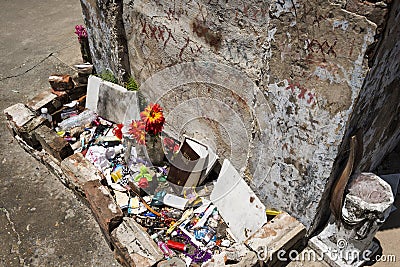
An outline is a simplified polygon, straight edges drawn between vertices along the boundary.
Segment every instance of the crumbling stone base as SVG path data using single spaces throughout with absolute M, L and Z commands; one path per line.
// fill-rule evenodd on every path
M 123 217 L 123 213 L 115 201 L 105 184 L 105 178 L 98 170 L 79 153 L 74 154 L 70 145 L 52 131 L 48 122 L 37 115 L 37 110 L 44 106 L 48 106 L 61 99 L 56 97 L 51 97 L 43 93 L 35 98 L 35 103 L 41 103 L 30 107 L 21 103 L 8 107 L 4 112 L 7 117 L 8 128 L 23 149 L 48 168 L 63 184 L 74 192 L 90 208 L 111 248 L 115 253 L 116 258 L 123 266 L 153 266 L 157 264 L 165 266 L 162 253 L 144 229 L 131 218 Z M 283 248 L 287 249 L 299 242 L 304 236 L 305 230 L 304 226 L 288 214 L 284 213 L 268 223 L 258 232 L 248 240 L 249 244 L 261 244 L 266 247 L 273 248 L 275 252 Z M 236 266 L 253 266 L 259 259 L 266 262 L 270 259 L 261 259 L 256 251 L 243 244 L 237 244 L 232 250 L 223 257 L 217 257 L 211 261 L 210 266 L 216 266 L 215 262 L 221 262 L 225 265 L 226 261 L 231 260 L 238 262 Z M 269 235 L 265 232 L 273 234 Z

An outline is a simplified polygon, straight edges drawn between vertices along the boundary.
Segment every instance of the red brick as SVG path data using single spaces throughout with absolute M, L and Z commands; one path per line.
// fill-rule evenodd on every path
M 56 134 L 53 130 L 46 126 L 41 126 L 34 130 L 34 134 L 36 138 L 40 143 L 44 150 L 55 158 L 61 163 L 62 160 L 73 154 L 73 150 L 68 142 L 63 139 Z
M 105 237 L 108 241 L 111 247 L 113 247 L 111 241 L 110 233 L 122 222 L 123 214 L 121 210 L 115 202 L 110 193 L 107 187 L 102 185 L 99 180 L 93 180 L 85 183 L 83 187 L 87 201 L 93 213 L 95 218 L 99 225 Z
M 123 222 L 112 232 L 111 237 L 113 243 L 115 247 L 116 257 L 124 266 L 153 266 L 164 258 L 163 254 L 156 244 L 142 227 L 132 218 L 124 218 Z
M 49 82 L 52 88 L 57 91 L 62 91 L 69 90 L 75 87 L 72 79 L 71 76 L 67 75 L 59 75 L 55 74 L 49 77 Z
M 67 103 L 68 99 L 64 96 L 58 96 L 54 94 L 52 94 L 50 90 L 46 90 L 41 93 L 37 95 L 26 103 L 27 107 L 38 114 L 40 114 L 40 109 L 44 107 L 48 109 L 48 111 L 50 114 L 54 112 L 63 106 L 63 104 Z

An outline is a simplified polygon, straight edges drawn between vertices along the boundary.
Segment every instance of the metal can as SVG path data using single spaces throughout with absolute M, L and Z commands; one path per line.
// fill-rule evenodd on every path
M 183 251 L 183 252 L 187 250 L 187 246 L 183 243 L 177 242 L 172 240 L 168 240 L 167 242 L 167 246 L 172 249 L 178 250 L 179 251 Z

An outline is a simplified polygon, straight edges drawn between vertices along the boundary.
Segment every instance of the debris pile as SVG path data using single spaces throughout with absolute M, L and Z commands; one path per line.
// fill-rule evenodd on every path
M 75 153 L 81 153 L 104 174 L 108 185 L 116 202 L 123 211 L 125 216 L 134 218 L 147 232 L 163 253 L 165 258 L 181 257 L 187 264 L 194 263 L 200 264 L 211 259 L 212 255 L 217 254 L 234 244 L 237 240 L 223 219 L 216 205 L 210 201 L 210 197 L 214 197 L 217 203 L 221 202 L 221 208 L 228 209 L 231 204 L 230 200 L 224 202 L 217 199 L 223 197 L 214 195 L 224 193 L 224 188 L 215 183 L 220 192 L 215 191 L 213 181 L 200 186 L 192 182 L 192 186 L 186 187 L 180 187 L 169 181 L 168 176 L 170 169 L 166 161 L 164 166 L 153 166 L 147 154 L 139 152 L 145 150 L 145 145 L 131 144 L 132 140 L 129 135 L 122 138 L 118 134 L 121 130 L 119 125 L 97 116 L 93 111 L 87 110 L 80 112 L 78 106 L 71 103 L 61 114 L 62 120 L 55 129 L 58 135 L 70 143 Z M 160 138 L 164 144 L 168 145 L 166 157 L 174 158 L 181 154 L 182 145 L 176 140 L 165 135 Z M 264 218 L 256 223 L 262 225 L 266 222 L 265 209 L 263 210 Z M 196 142 L 192 139 L 186 138 L 184 144 Z M 233 211 L 225 211 L 230 218 Z M 248 198 L 250 203 L 250 198 L 255 199 L 255 195 Z M 223 178 L 230 178 L 226 174 Z M 258 205 L 263 206 L 258 200 Z M 229 179 L 235 183 L 235 179 Z M 240 211 L 236 211 L 236 217 Z M 226 181 L 222 182 L 226 185 Z
M 267 222 L 267 215 L 276 214 L 265 207 L 228 159 L 220 160 L 214 149 L 205 144 L 187 136 L 179 140 L 163 130 L 162 108 L 156 104 L 148 106 L 140 113 L 138 92 L 133 92 L 94 76 L 87 77 L 91 71 L 92 65 L 79 65 L 80 74 L 72 80 L 68 75 L 53 75 L 49 77 L 52 92 L 43 92 L 25 104 L 16 104 L 5 110 L 11 132 L 25 149 L 52 170 L 64 184 L 86 199 L 107 240 L 115 250 L 117 259 L 124 265 L 165 266 L 172 264 L 179 266 L 223 266 L 234 263 L 252 267 L 257 261 L 258 248 L 283 239 L 287 234 L 293 241 L 303 237 L 304 227 L 286 213 L 274 219 L 280 222 L 275 230 L 273 221 Z M 265 236 L 270 232 L 276 233 L 273 237 Z M 284 240 L 275 250 L 286 244 Z M 76 81 L 86 82 L 88 77 L 88 85 Z
M 58 135 L 70 144 L 75 153 L 80 153 L 101 171 L 115 201 L 126 217 L 131 217 L 144 229 L 162 252 L 166 259 L 177 257 L 183 260 L 186 265 L 201 264 L 210 260 L 213 255 L 219 254 L 236 243 L 242 242 L 267 222 L 264 206 L 243 180 L 227 159 L 217 172 L 214 167 L 218 164 L 218 157 L 210 147 L 186 136 L 181 142 L 162 132 L 153 138 L 162 144 L 161 150 L 155 151 L 162 154 L 162 160 L 153 165 L 152 155 L 148 152 L 149 141 L 146 145 L 135 138 L 136 131 L 127 131 L 122 123 L 109 121 L 92 110 L 83 108 L 77 100 L 64 105 L 57 124 L 53 124 Z M 50 85 L 65 89 L 70 88 L 68 77 L 50 76 Z M 48 118 L 47 110 L 43 110 L 43 117 Z M 97 104 L 102 101 L 97 99 Z

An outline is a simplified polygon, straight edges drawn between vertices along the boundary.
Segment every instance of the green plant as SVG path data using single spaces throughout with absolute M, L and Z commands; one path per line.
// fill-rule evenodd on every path
M 129 77 L 128 81 L 125 84 L 125 88 L 130 91 L 137 91 L 139 89 L 137 84 L 134 78 L 133 77 Z
M 111 82 L 117 84 L 117 80 L 113 73 L 109 70 L 103 70 L 99 75 L 98 73 L 98 77 L 102 79 L 103 80 Z

